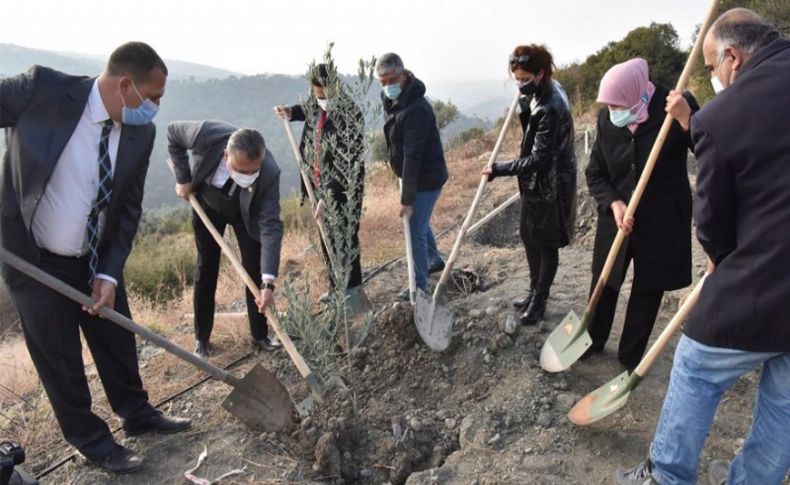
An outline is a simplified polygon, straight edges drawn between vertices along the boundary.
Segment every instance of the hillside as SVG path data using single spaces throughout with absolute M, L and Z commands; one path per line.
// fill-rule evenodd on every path
M 0 78 L 25 71 L 32 65 L 37 64 L 47 66 L 70 74 L 81 75 L 98 75 L 102 70 L 106 61 L 105 56 L 58 52 L 54 51 L 29 48 L 12 44 L 6 44 L 0 43 Z M 237 74 L 231 71 L 210 66 L 170 59 L 164 60 L 168 66 L 170 79 L 204 80 L 213 79 L 220 79 Z
M 219 119 L 240 126 L 254 127 L 262 132 L 282 171 L 281 190 L 283 197 L 291 196 L 298 188 L 298 175 L 281 121 L 273 115 L 272 108 L 280 103 L 295 104 L 308 95 L 308 87 L 304 77 L 273 74 L 241 76 L 216 68 L 178 61 L 167 60 L 171 75 L 167 85 L 167 91 L 156 119 L 157 135 L 146 185 L 144 204 L 146 209 L 156 209 L 165 206 L 177 206 L 181 203 L 173 191 L 174 180 L 165 163 L 167 158 L 166 127 L 170 121 L 181 120 Z M 41 64 L 75 74 L 94 75 L 101 71 L 103 62 L 91 56 L 67 54 L 31 49 L 0 43 L 0 77 L 25 71 L 33 64 Z M 451 141 L 459 132 L 474 127 L 489 129 L 492 122 L 475 115 L 469 115 L 462 109 L 457 118 L 441 132 L 445 141 Z M 369 130 L 379 129 L 384 119 L 380 117 L 371 121 Z M 379 90 L 375 85 L 369 93 L 371 101 L 378 103 Z M 300 133 L 302 123 L 295 123 L 293 127 L 296 134 Z M 438 91 L 450 95 L 455 87 Z M 4 149 L 4 139 L 0 136 L 0 154 Z

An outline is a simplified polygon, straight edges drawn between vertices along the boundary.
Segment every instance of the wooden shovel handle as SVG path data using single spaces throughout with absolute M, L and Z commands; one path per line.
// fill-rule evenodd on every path
M 633 217 L 649 181 L 658 158 L 672 125 L 673 119 L 671 115 L 667 114 L 651 150 L 648 159 L 626 209 L 624 219 L 629 219 Z M 686 86 L 696 58 L 699 56 L 704 38 L 710 26 L 715 19 L 720 1 L 712 0 L 709 10 L 696 38 L 694 45 L 691 51 L 675 88 L 676 91 L 683 91 Z M 595 288 L 586 308 L 586 312 L 593 313 L 603 292 L 622 245 L 626 237 L 623 229 L 619 229 L 613 242 Z
M 244 281 L 246 286 L 252 294 L 259 297 L 261 290 L 244 268 L 241 262 L 210 220 L 197 199 L 193 194 L 190 194 L 189 201 L 195 211 L 222 250 L 231 262 L 234 268 Z M 302 377 L 305 378 L 313 372 L 293 344 L 289 336 L 280 327 L 279 321 L 271 308 L 266 308 L 265 313 L 268 320 L 285 349 Z
M 446 284 L 455 262 L 460 252 L 461 245 L 470 225 L 481 200 L 483 192 L 488 181 L 488 175 L 482 175 L 478 187 L 476 194 L 457 236 L 450 255 L 446 263 L 434 293 L 434 300 L 440 292 L 442 286 Z M 490 168 L 496 159 L 500 150 L 521 96 L 520 92 L 516 92 L 513 99 L 493 150 L 485 167 Z
M 100 316 L 143 338 L 206 372 L 215 378 L 232 385 L 237 385 L 241 381 L 234 376 L 187 351 L 165 338 L 150 330 L 136 323 L 127 317 L 110 308 L 102 307 L 99 312 Z M 0 259 L 20 272 L 85 307 L 93 307 L 96 302 L 88 295 L 63 282 L 4 248 L 0 248 Z
M 317 205 L 317 200 L 313 189 L 312 182 L 309 177 L 304 171 L 301 163 L 302 157 L 292 129 L 289 120 L 283 119 L 283 123 L 294 157 L 298 169 L 312 207 L 314 210 Z M 322 219 L 320 218 L 316 220 L 320 235 L 328 254 L 331 267 L 333 271 L 337 270 L 335 254 L 327 236 L 325 225 Z
M 471 234 L 487 223 L 492 219 L 502 212 L 515 202 L 520 199 L 520 192 L 517 192 L 478 221 L 468 229 L 467 234 Z
M 402 219 L 403 219 L 405 246 L 407 261 L 407 266 L 409 286 L 410 303 L 414 306 L 416 298 L 416 277 L 414 263 L 412 241 L 410 227 L 409 216 L 403 215 Z M 399 178 L 399 186 L 402 194 L 402 180 Z
M 700 292 L 707 277 L 707 273 L 696 285 L 692 291 L 683 302 L 677 312 L 661 333 L 634 371 L 638 376 L 643 377 L 666 347 L 673 336 L 685 321 L 698 300 Z

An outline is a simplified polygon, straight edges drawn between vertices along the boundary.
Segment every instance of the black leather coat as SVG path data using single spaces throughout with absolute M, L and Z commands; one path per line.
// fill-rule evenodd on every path
M 531 102 L 529 98 L 522 98 L 520 120 L 524 131 L 519 159 L 508 162 L 495 163 L 492 167 L 492 177 L 516 174 L 522 199 L 521 216 L 521 237 L 525 245 L 530 245 L 560 248 L 569 244 L 572 239 L 576 212 L 576 162 L 574 146 L 574 125 L 569 102 L 563 89 L 557 82 L 540 85 Z

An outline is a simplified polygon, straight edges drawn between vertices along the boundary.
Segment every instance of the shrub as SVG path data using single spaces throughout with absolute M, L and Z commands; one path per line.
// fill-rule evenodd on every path
M 185 237 L 183 233 L 172 235 L 160 235 L 156 234 L 138 235 L 131 253 L 127 261 L 124 274 L 129 292 L 157 303 L 162 303 L 170 301 L 180 296 L 186 286 L 193 284 L 196 255 L 191 236 Z

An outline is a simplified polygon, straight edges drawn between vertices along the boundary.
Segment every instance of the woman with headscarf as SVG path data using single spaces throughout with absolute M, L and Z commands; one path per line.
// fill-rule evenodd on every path
M 674 121 L 660 153 L 651 177 L 633 218 L 624 220 L 627 205 L 644 168 L 665 117 L 665 101 L 670 93 L 667 89 L 650 81 L 648 64 L 644 59 L 636 58 L 611 67 L 601 79 L 597 101 L 605 106 L 600 110 L 597 121 L 597 135 L 585 173 L 590 192 L 596 203 L 598 219 L 594 245 L 591 292 L 598 279 L 619 227 L 629 235 L 621 249 L 589 329 L 593 342 L 584 357 L 603 350 L 610 333 L 619 293 L 629 265 L 633 261 L 633 281 L 618 350 L 618 361 L 630 371 L 637 366 L 646 348 L 665 291 L 683 288 L 691 284 L 691 237 L 690 233 L 692 197 L 687 172 L 687 156 L 692 146 L 687 120 Z M 699 108 L 691 95 L 685 94 L 692 112 Z
M 530 287 L 526 297 L 513 303 L 524 312 L 520 319 L 522 325 L 534 325 L 544 317 L 547 299 L 559 264 L 559 249 L 569 244 L 572 237 L 576 208 L 576 164 L 574 144 L 574 126 L 569 101 L 562 87 L 553 79 L 554 67 L 552 55 L 544 45 L 517 46 L 509 58 L 509 68 L 519 87 L 522 96 L 520 104 L 520 117 L 523 133 L 519 158 L 513 161 L 494 163 L 491 168 L 483 171 L 491 179 L 498 176 L 517 176 L 521 200 L 520 235 L 525 248 L 530 275 Z

